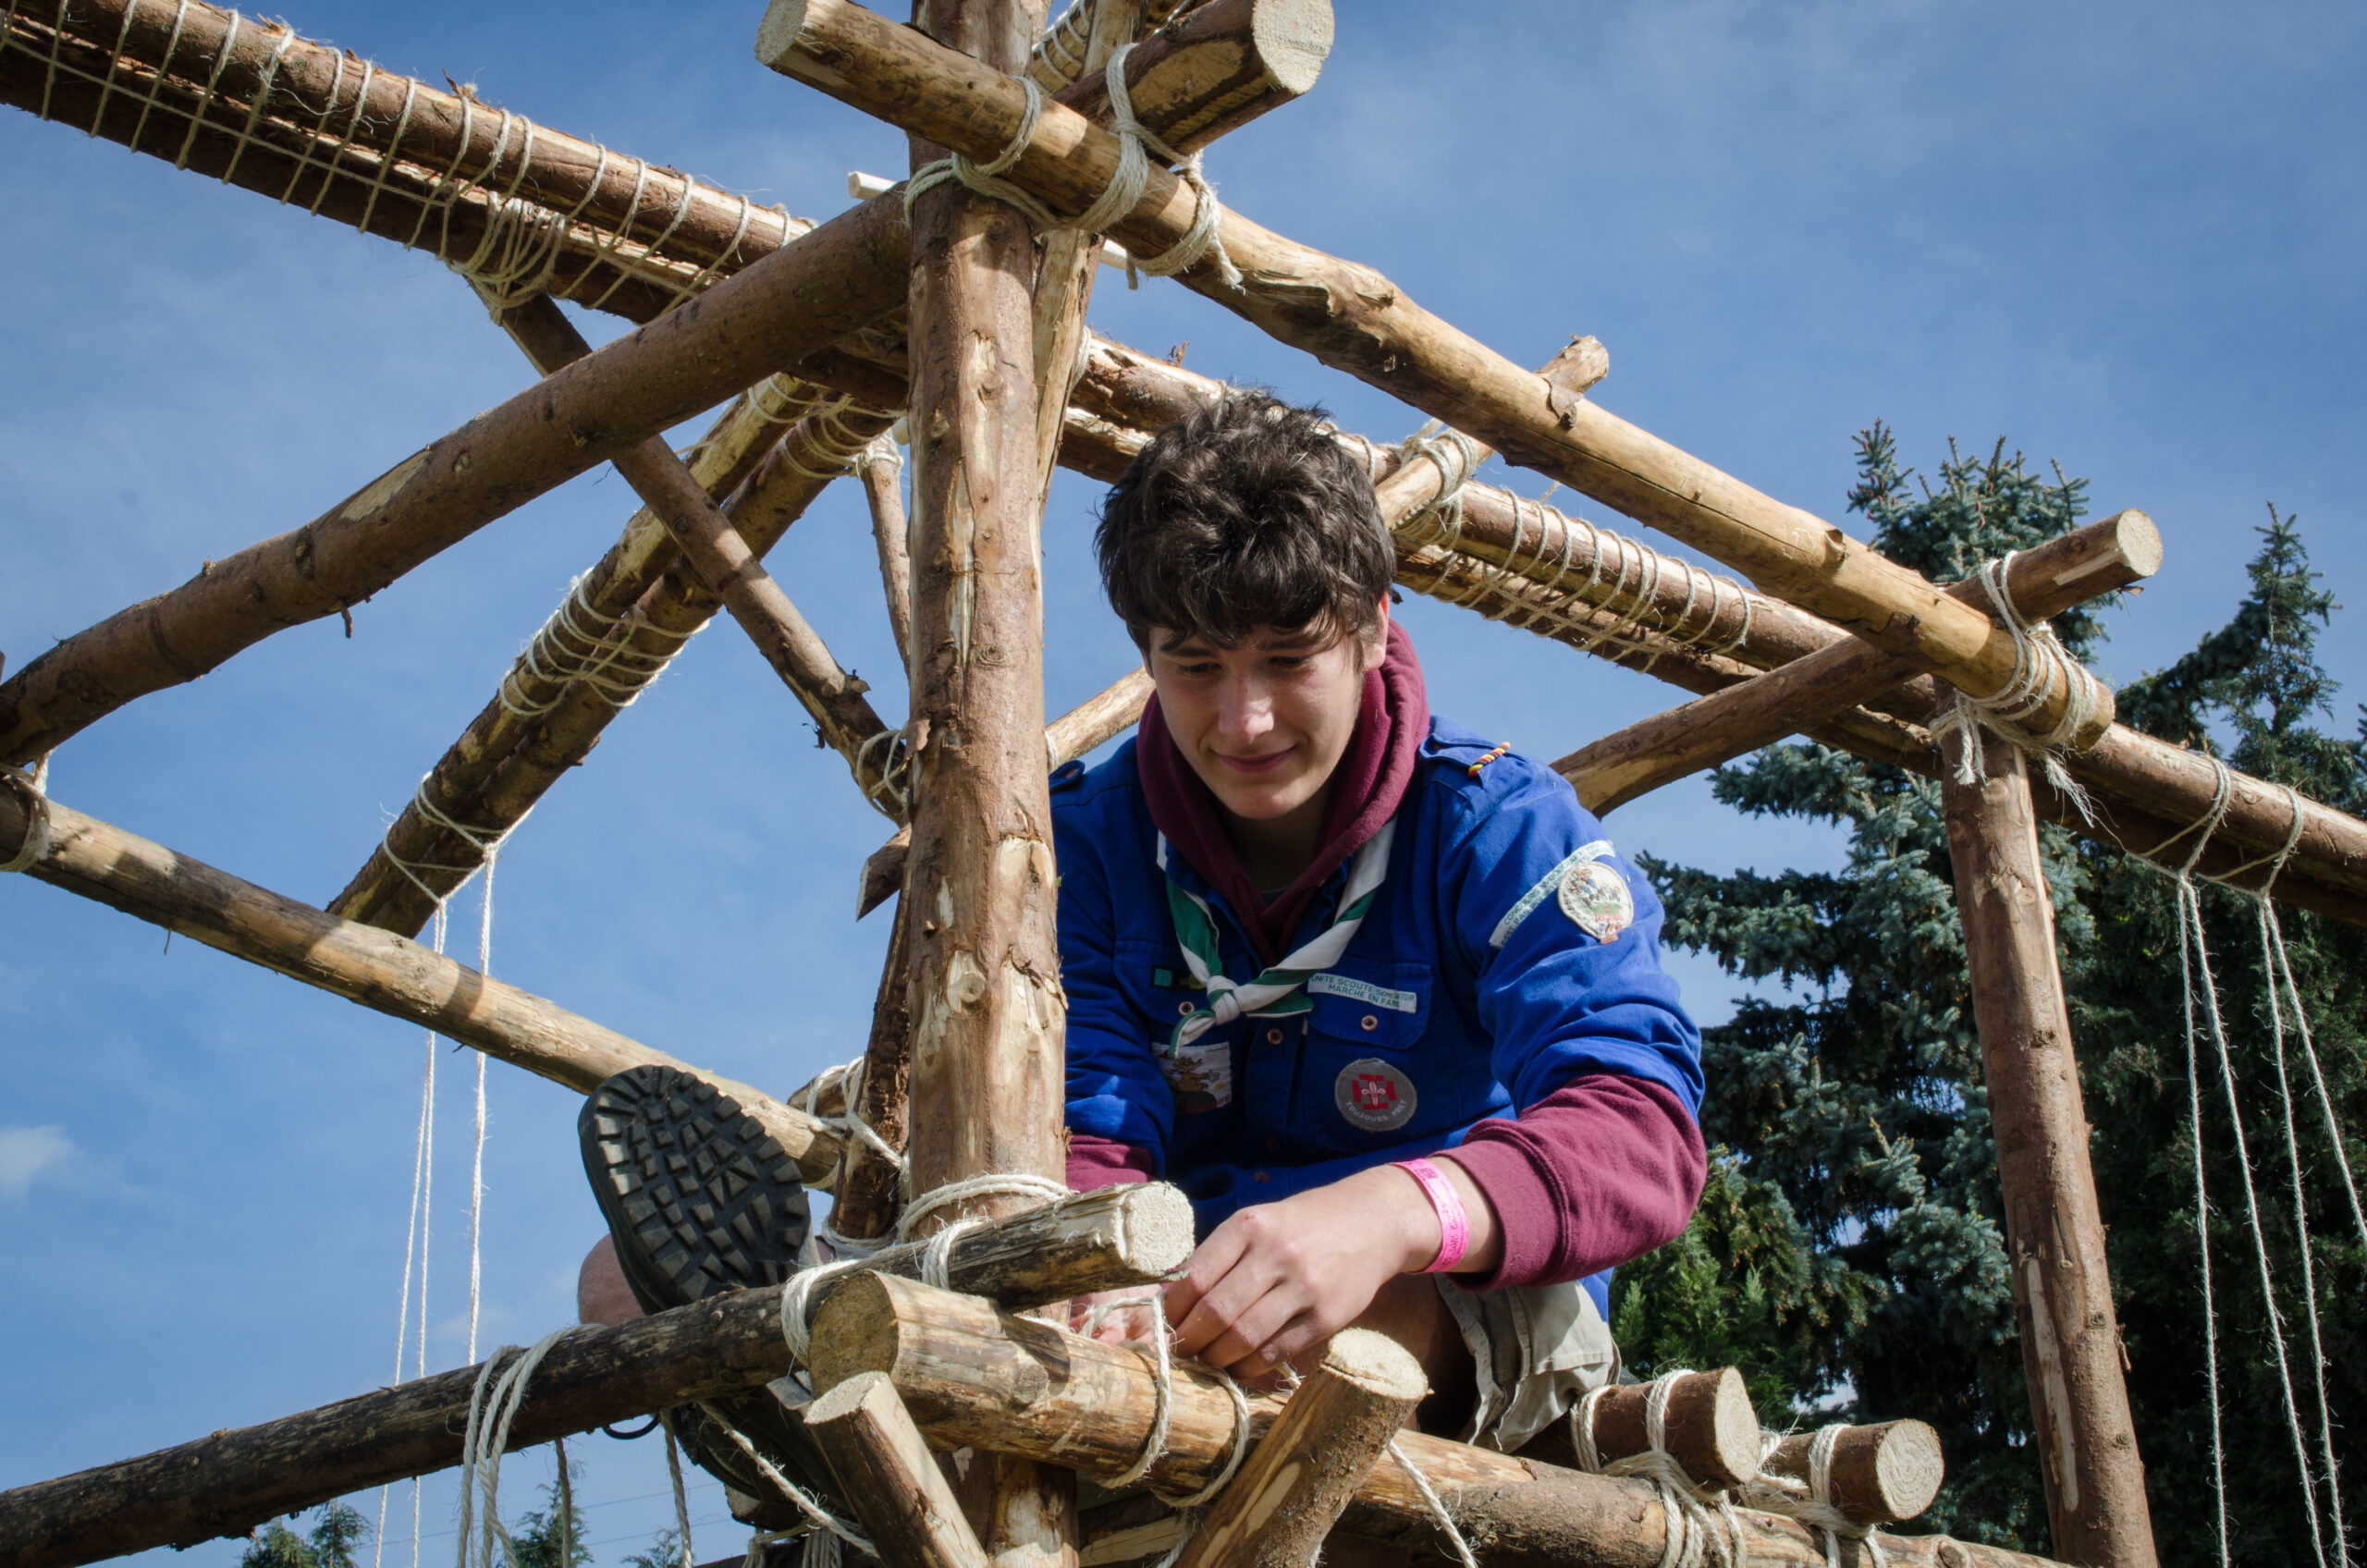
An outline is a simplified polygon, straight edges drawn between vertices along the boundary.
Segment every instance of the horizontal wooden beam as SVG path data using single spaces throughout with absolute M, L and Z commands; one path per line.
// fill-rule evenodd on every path
M 349 1493 L 456 1464 L 482 1363 L 123 1462 L 0 1493 L 0 1560 L 17 1568 L 63 1568 L 161 1546 L 187 1548 Z M 512 1451 L 681 1404 L 734 1394 L 779 1378 L 793 1365 L 779 1327 L 782 1287 L 731 1292 L 611 1329 L 584 1329 L 556 1343 L 535 1369 L 510 1431 Z M 1181 1264 L 1190 1249 L 1189 1203 L 1172 1187 L 1140 1185 L 1085 1194 L 963 1232 L 950 1247 L 947 1277 L 958 1286 L 1022 1305 L 1146 1283 Z M 918 1273 L 925 1248 L 915 1244 L 881 1255 L 867 1267 Z M 814 1287 L 809 1306 L 819 1307 L 850 1275 Z
M 1768 592 L 1822 615 L 1888 651 L 1921 656 L 1952 683 L 1983 697 L 2005 689 L 2016 676 L 2015 640 L 1983 615 L 1810 513 L 1780 503 L 1581 398 L 1570 398 L 1420 307 L 1381 274 L 1290 241 L 1231 212 L 1220 213 L 1217 247 L 1180 276 L 1187 285 L 1277 337 L 1493 447 L 1741 570 Z M 1001 157 L 1029 120 L 1022 85 L 847 0 L 774 0 L 757 33 L 762 62 L 859 109 L 977 160 Z M 1121 151 L 1115 136 L 1053 104 L 1040 113 L 1006 178 L 1061 213 L 1083 213 L 1115 177 Z M 1181 179 L 1154 168 L 1137 206 L 1111 230 L 1138 257 L 1167 252 L 1191 231 L 1200 197 Z M 2055 674 L 2030 722 L 2043 731 L 2060 721 L 2070 687 Z M 2072 740 L 2091 745 L 2111 720 L 2109 692 L 2098 692 L 2097 711 Z
M 513 986 L 480 974 L 401 936 L 340 918 L 275 893 L 51 801 L 44 804 L 49 849 L 26 875 L 400 1020 L 418 1025 L 583 1093 L 628 1068 L 657 1063 L 705 1075 L 757 1117 L 794 1160 L 808 1183 L 828 1184 L 844 1141 L 836 1130 L 748 1086 L 700 1070 Z M 0 788 L 0 861 L 20 852 L 31 825 L 23 793 Z
M 868 1371 L 887 1375 L 933 1447 L 1018 1454 L 1105 1478 L 1123 1473 L 1137 1460 L 1159 1405 L 1159 1371 L 1148 1351 L 1083 1337 L 1053 1325 L 997 1311 L 989 1302 L 868 1274 L 840 1289 L 813 1318 L 811 1368 L 818 1389 Z M 1507 1568 L 1657 1568 L 1668 1541 L 1666 1515 L 1649 1482 L 1589 1475 L 1410 1432 L 1397 1439 L 1398 1452 L 1421 1469 L 1484 1562 Z M 1208 1485 L 1238 1441 L 1234 1406 L 1218 1376 L 1194 1361 L 1177 1360 L 1171 1370 L 1166 1447 L 1146 1479 L 1161 1492 L 1181 1495 Z M 1399 1460 L 1385 1456 L 1356 1490 L 1340 1522 L 1345 1531 L 1438 1558 L 1452 1552 L 1420 1491 Z M 2045 1559 L 1936 1537 L 1881 1537 L 1891 1562 L 1956 1568 L 2044 1568 Z M 1791 1568 L 1823 1568 L 1822 1542 L 1793 1521 L 1745 1511 L 1740 1515 L 1751 1562 Z M 1263 1435 L 1281 1410 L 1271 1398 L 1252 1396 L 1252 1435 Z
M 1927 669 L 1922 659 L 1891 655 L 1853 639 L 1838 638 L 1825 647 L 1743 683 L 1646 719 L 1590 743 L 1553 765 L 1599 815 L 1674 780 L 1777 741 L 1796 732 L 1805 721 L 1872 701 Z M 2158 571 L 2164 556 L 2160 534 L 2146 514 L 2130 508 L 2016 554 L 2005 579 L 2008 596 L 2027 620 L 2039 621 L 2140 582 Z M 1950 585 L 1949 595 L 1987 612 L 1987 592 L 1976 578 Z
M 208 564 L 190 582 L 60 641 L 0 684 L 0 762 L 26 763 L 138 696 L 197 679 L 270 634 L 345 610 L 497 518 L 689 416 L 727 399 L 779 367 L 883 315 L 897 306 L 905 235 L 892 205 L 856 207 L 708 291 L 696 304 L 607 346 L 437 439 L 309 524 Z

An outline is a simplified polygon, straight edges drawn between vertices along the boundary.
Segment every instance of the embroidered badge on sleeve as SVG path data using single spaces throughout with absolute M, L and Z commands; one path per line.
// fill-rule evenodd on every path
M 1570 865 L 1563 875 L 1557 899 L 1563 913 L 1576 925 L 1600 942 L 1611 943 L 1634 923 L 1636 913 L 1633 896 L 1624 876 L 1613 865 L 1595 859 Z

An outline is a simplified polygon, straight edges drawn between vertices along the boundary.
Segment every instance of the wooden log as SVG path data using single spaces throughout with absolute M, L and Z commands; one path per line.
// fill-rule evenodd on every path
M 891 632 L 900 659 L 909 675 L 912 655 L 912 596 L 908 521 L 901 493 L 901 458 L 890 447 L 875 447 L 857 461 L 856 472 L 863 484 L 868 505 Z
M 1104 1479 L 1123 1473 L 1138 1458 L 1156 1408 L 1156 1370 L 1147 1351 L 1094 1340 L 910 1281 L 864 1274 L 848 1280 L 813 1317 L 811 1373 L 824 1390 L 866 1371 L 887 1374 L 933 1448 L 1018 1452 Z M 1490 1568 L 1657 1568 L 1667 1542 L 1666 1516 L 1652 1488 L 1643 1481 L 1592 1476 L 1409 1432 L 1398 1445 L 1442 1495 L 1451 1513 Z M 1147 1473 L 1148 1485 L 1171 1496 L 1201 1489 L 1220 1472 L 1236 1439 L 1234 1407 L 1215 1373 L 1189 1360 L 1172 1366 L 1168 1446 Z M 1343 1531 L 1429 1556 L 1449 1556 L 1452 1550 L 1411 1477 L 1394 1459 L 1383 1458 L 1365 1480 L 1339 1521 Z M 1938 1537 L 1881 1537 L 1891 1562 L 1957 1568 L 2044 1568 L 2045 1560 Z M 1793 1521 L 1742 1512 L 1751 1562 L 1794 1568 L 1823 1568 L 1823 1542 Z M 1268 1396 L 1251 1396 L 1252 1437 L 1269 1428 L 1282 1408 Z M 1870 1562 L 1845 1541 L 1845 1562 Z
M 889 214 L 867 206 L 854 209 L 705 293 L 697 305 L 607 346 L 431 444 L 308 525 L 208 564 L 190 582 L 55 643 L 0 685 L 0 761 L 22 764 L 140 695 L 197 679 L 271 633 L 348 609 L 426 559 L 533 497 L 756 381 L 785 361 L 824 345 L 894 307 L 878 274 L 896 251 Z
M 2156 1560 L 2140 1460 L 2127 1393 L 2102 1220 L 2089 1152 L 2089 1136 L 2055 947 L 2054 916 L 2040 858 L 2033 806 L 2019 749 L 1982 729 L 1956 742 L 1981 746 L 1981 782 L 1960 784 L 1950 767 L 1941 787 L 1997 1155 L 2017 1317 L 2054 1541 L 2070 1562 L 2117 1568 L 2149 1568 Z
M 988 1559 L 938 1464 L 891 1385 L 884 1377 L 866 1374 L 841 1383 L 808 1404 L 803 1424 L 820 1447 L 845 1498 L 864 1527 L 881 1563 L 919 1568 L 986 1568 Z
M 1300 1568 L 1315 1560 L 1334 1523 L 1429 1390 L 1427 1379 L 1412 1354 L 1384 1335 L 1350 1327 L 1332 1337 L 1318 1366 L 1306 1375 L 1234 1477 L 1208 1507 L 1177 1562 L 1177 1568 Z
M 622 708 L 612 684 L 579 677 L 561 684 L 549 698 L 520 700 L 514 672 L 424 783 L 444 816 L 469 825 L 480 839 L 506 832 L 586 756 Z M 883 410 L 860 410 L 839 400 L 800 418 L 722 508 L 736 531 L 758 557 L 767 554 L 842 466 L 892 420 Z M 407 807 L 332 907 L 353 918 L 415 934 L 433 912 L 433 900 L 392 859 L 399 854 L 439 894 L 458 886 L 482 863 L 475 844 L 430 817 L 415 802 Z M 592 666 L 615 653 L 617 667 L 652 677 L 721 608 L 721 603 L 678 557 L 662 570 L 594 653 Z M 565 625 L 575 614 L 563 605 L 553 624 Z
M 1741 685 L 1662 713 L 1589 744 L 1553 765 L 1592 811 L 1602 814 L 1667 783 L 1779 741 L 1797 729 L 1802 721 L 1869 702 L 1928 668 L 1919 657 L 1893 655 L 1854 639 L 1845 639 Z M 2158 571 L 2163 557 L 2161 537 L 2146 514 L 2131 508 L 2016 555 L 2005 577 L 2008 594 L 2029 620 L 2043 620 L 2079 604 L 2125 588 Z M 1989 598 L 1977 578 L 1950 585 L 1949 595 L 1986 612 Z
M 1934 1501 L 1944 1479 L 1944 1465 L 1938 1434 L 1927 1423 L 1912 1419 L 1844 1427 L 1834 1439 L 1827 1466 L 1827 1496 L 1834 1506 L 1858 1525 L 1877 1525 L 1909 1520 L 1920 1514 Z M 1810 1482 L 1810 1452 L 1818 1435 L 1812 1431 L 1787 1435 L 1767 1454 L 1761 1472 L 1807 1487 Z
M 1190 153 L 1313 89 L 1333 43 L 1334 23 L 1331 0 L 1209 0 L 1151 31 L 1127 57 L 1129 97 L 1138 117 L 1180 153 Z M 1097 123 L 1107 123 L 1110 104 L 1102 72 L 1109 49 L 1132 38 L 1135 18 L 1113 18 L 1122 0 L 1096 0 L 1090 19 L 1107 43 L 1070 82 L 1055 84 L 1038 71 L 1042 52 L 1031 62 L 1030 74 L 1060 101 Z M 1147 9 L 1137 2 L 1122 8 L 1138 15 Z
M 31 0 L 10 9 L 0 51 L 0 100 L 191 170 L 457 262 L 506 263 L 547 245 L 553 292 L 644 322 L 810 229 L 813 224 L 629 155 L 607 151 L 484 103 L 378 68 L 334 48 L 196 0 Z
M 52 802 L 46 803 L 50 850 L 28 875 L 398 1019 L 419 1025 L 583 1093 L 627 1068 L 656 1062 L 707 1077 L 763 1122 L 811 1182 L 828 1183 L 840 1153 L 836 1131 L 749 1086 L 705 1072 L 392 933 L 330 915 Z M 29 827 L 24 800 L 16 790 L 0 790 L 0 860 L 20 851 Z
M 1741 1373 L 1729 1366 L 1719 1371 L 1683 1373 L 1671 1386 L 1662 1421 L 1666 1449 L 1683 1470 L 1699 1484 L 1717 1487 L 1738 1486 L 1758 1475 L 1761 1462 L 1761 1431 Z M 1651 1384 L 1615 1385 L 1595 1403 L 1591 1433 L 1599 1458 L 1605 1464 L 1650 1451 L 1647 1409 Z
M 1045 733 L 1048 770 L 1054 770 L 1089 753 L 1134 724 L 1139 718 L 1153 688 L 1147 671 L 1136 666 L 1102 691 L 1048 725 Z
M 865 1122 L 890 1146 L 901 1151 L 908 1145 L 912 1035 L 910 1004 L 911 972 L 909 924 L 900 919 L 892 924 L 863 1063 L 857 1107 Z M 837 1182 L 830 1227 L 838 1235 L 872 1241 L 890 1232 L 901 1207 L 902 1168 L 859 1137 L 849 1137 Z
M 1986 617 L 1811 514 L 1779 503 L 1583 399 L 1557 400 L 1538 379 L 1422 309 L 1380 274 L 1290 241 L 1231 212 L 1220 214 L 1218 238 L 1241 284 L 1209 254 L 1180 276 L 1184 283 L 1293 345 L 1737 569 L 1767 591 L 1824 616 L 1892 652 L 1919 654 L 1952 682 L 1978 695 L 1994 694 L 2014 679 L 2014 641 Z M 1026 103 L 1019 85 L 845 0 L 774 0 L 758 32 L 758 57 L 770 67 L 901 128 L 980 160 L 999 157 L 1025 121 Z M 1106 187 L 1119 162 L 1117 139 L 1060 104 L 1047 104 L 1007 178 L 1061 213 L 1082 213 Z M 1199 198 L 1177 178 L 1153 169 L 1140 203 L 1112 232 L 1138 256 L 1170 250 L 1190 229 Z M 2043 731 L 2058 723 L 2068 692 L 2054 677 L 2032 724 Z M 2108 699 L 2072 742 L 2091 745 L 2110 721 Z
M 911 925 L 913 1037 L 908 1185 L 916 1204 L 944 1187 L 982 1178 L 1021 1176 L 1061 1184 L 1065 1145 L 1061 1052 L 1064 1009 L 1053 919 L 1055 876 L 1042 746 L 1041 459 L 1034 423 L 1038 378 L 1033 349 L 1036 234 L 1018 209 L 946 181 L 910 203 L 909 333 L 914 567 L 912 851 L 898 915 Z M 1073 1476 L 1000 1455 L 964 1480 L 963 1499 L 1000 1568 L 1073 1568 L 1077 1504 Z M 916 0 L 911 35 L 1014 88 L 1042 15 L 1025 0 Z M 920 1216 L 925 1228 L 1029 1206 L 1024 1193 L 986 1191 Z M 943 151 L 915 137 L 912 167 L 916 174 Z
M 901 818 L 901 796 L 893 784 L 901 748 L 880 740 L 887 727 L 864 695 L 868 685 L 844 671 L 730 520 L 661 435 L 614 454 L 611 462 L 672 535 L 691 570 L 709 593 L 717 595 L 813 719 L 823 741 L 844 756 L 866 798 L 892 820 Z M 501 311 L 497 319 L 546 377 L 590 354 L 590 346 L 548 295 L 537 295 Z
M 0 1559 L 18 1568 L 62 1568 L 160 1546 L 190 1547 L 357 1490 L 456 1464 L 479 1366 L 469 1366 L 111 1465 L 0 1493 Z M 536 1370 L 510 1434 L 513 1451 L 693 1401 L 728 1396 L 763 1384 L 791 1369 L 779 1325 L 780 1287 L 731 1292 L 611 1329 L 585 1329 L 555 1345 Z M 949 1277 L 958 1286 L 1024 1304 L 1062 1300 L 1080 1292 L 1147 1283 L 1180 1265 L 1192 1245 L 1189 1203 L 1171 1187 L 1141 1184 L 1080 1195 L 1059 1206 L 967 1231 L 950 1248 Z M 884 1252 L 870 1267 L 918 1272 L 921 1247 Z M 827 1279 L 813 1290 L 808 1305 L 820 1305 L 842 1283 L 870 1275 Z

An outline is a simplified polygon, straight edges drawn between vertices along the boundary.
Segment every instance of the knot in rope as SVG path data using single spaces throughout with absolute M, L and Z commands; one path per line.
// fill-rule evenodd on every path
M 1999 622 L 2013 637 L 2016 662 L 2007 680 L 1995 692 L 1981 697 L 1956 688 L 1952 701 L 1932 726 L 1935 741 L 1953 731 L 1962 739 L 1954 778 L 1962 785 L 1977 784 L 1986 776 L 1974 726 L 1986 726 L 2041 764 L 2046 778 L 2092 827 L 2094 820 L 2088 792 L 2066 769 L 2059 753 L 2092 722 L 2100 709 L 2099 682 L 2061 643 L 2049 623 L 2029 620 L 2014 603 L 2006 579 L 2011 563 L 2019 552 L 1982 563 L 1976 574 Z M 2056 723 L 2042 734 L 2030 730 L 2027 723 L 2044 712 L 2058 674 L 2064 688 L 2063 706 Z
M 1852 1519 L 1834 1503 L 1831 1493 L 1831 1463 L 1838 1438 L 1849 1428 L 1846 1423 L 1825 1426 L 1812 1437 L 1808 1454 L 1808 1476 L 1806 1482 L 1763 1471 L 1739 1490 L 1745 1506 L 1793 1519 L 1821 1534 L 1827 1568 L 1840 1568 L 1839 1540 L 1845 1537 L 1860 1542 L 1877 1568 L 1887 1563 L 1885 1551 L 1872 1526 Z M 1762 1457 L 1772 1455 L 1784 1439 L 1776 1434 L 1762 1435 Z
M 908 222 L 919 195 L 949 181 L 1016 208 L 1040 229 L 1070 229 L 1100 234 L 1132 213 L 1146 190 L 1151 170 L 1147 149 L 1176 167 L 1177 176 L 1196 195 L 1194 217 L 1176 244 L 1154 257 L 1127 256 L 1129 288 L 1137 287 L 1140 273 L 1161 277 L 1182 273 L 1212 253 L 1219 276 L 1235 291 L 1243 287 L 1242 276 L 1218 238 L 1223 210 L 1202 166 L 1202 153 L 1183 154 L 1141 124 L 1135 113 L 1123 72 L 1124 61 L 1134 46 L 1131 43 L 1114 51 L 1103 71 L 1114 135 L 1119 142 L 1119 160 L 1109 183 L 1092 204 L 1074 218 L 1061 218 L 1029 191 L 1000 177 L 1018 164 L 1027 150 L 1044 106 L 1043 92 L 1031 78 L 1018 79 L 1026 98 L 1019 123 L 1002 152 L 982 165 L 957 153 L 917 169 L 906 183 L 903 201 Z
M 1665 1542 L 1659 1568 L 1700 1568 L 1712 1560 L 1732 1568 L 1747 1568 L 1749 1555 L 1740 1522 L 1727 1491 L 1698 1483 L 1666 1448 L 1666 1408 L 1676 1379 L 1690 1374 L 1681 1366 L 1663 1373 L 1649 1385 L 1645 1413 L 1646 1450 L 1608 1463 L 1601 1458 L 1593 1438 L 1594 1409 L 1613 1386 L 1607 1384 L 1588 1391 L 1570 1416 L 1573 1442 L 1581 1469 L 1607 1476 L 1648 1479 L 1663 1505 Z M 1714 1513 L 1723 1532 L 1713 1527 L 1710 1514 Z
M 26 821 L 24 837 L 17 853 L 0 865 L 0 874 L 25 873 L 46 858 L 52 846 L 50 806 L 46 791 L 49 760 L 45 754 L 28 770 L 0 766 L 0 779 L 17 792 L 23 802 Z

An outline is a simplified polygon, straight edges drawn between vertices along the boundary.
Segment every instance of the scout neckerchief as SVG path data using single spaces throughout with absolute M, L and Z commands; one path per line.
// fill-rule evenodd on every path
M 1159 835 L 1157 861 L 1165 877 L 1168 900 L 1185 965 L 1211 998 L 1209 1005 L 1182 1017 L 1171 1035 L 1171 1056 L 1212 1028 L 1245 1016 L 1288 1016 L 1306 1011 L 1312 1004 L 1304 989 L 1310 978 L 1335 964 L 1357 931 L 1385 877 L 1395 823 L 1392 817 L 1356 851 L 1350 864 L 1337 911 L 1326 929 L 1245 984 L 1233 981 L 1221 970 L 1214 915 L 1207 900 L 1179 886 L 1169 865 L 1169 843 L 1164 834 Z

